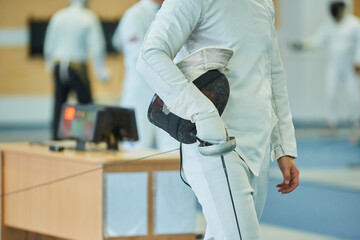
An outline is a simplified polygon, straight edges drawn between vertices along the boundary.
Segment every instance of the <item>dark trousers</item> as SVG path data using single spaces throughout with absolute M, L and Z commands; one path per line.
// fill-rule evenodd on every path
M 52 140 L 58 140 L 57 134 L 58 132 L 61 114 L 62 109 L 62 105 L 67 101 L 68 95 L 71 91 L 75 91 L 79 103 L 84 104 L 92 103 L 92 99 L 90 83 L 88 77 L 86 64 L 78 63 L 74 63 L 72 61 L 66 69 L 60 69 L 60 64 L 56 64 L 54 69 L 55 89 L 55 102 L 53 115 L 52 130 Z

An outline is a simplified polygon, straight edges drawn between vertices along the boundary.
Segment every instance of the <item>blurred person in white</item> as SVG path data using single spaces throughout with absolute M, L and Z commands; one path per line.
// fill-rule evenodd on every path
M 123 53 L 125 65 L 125 69 L 124 84 L 121 98 L 120 105 L 124 107 L 134 108 L 136 116 L 139 137 L 139 141 L 131 145 L 136 148 L 155 148 L 161 151 L 166 151 L 178 148 L 180 144 L 172 138 L 166 132 L 150 123 L 147 117 L 148 108 L 155 93 L 143 78 L 136 70 L 136 63 L 142 47 L 143 41 L 150 25 L 154 19 L 164 0 L 141 0 L 128 9 L 123 16 L 120 21 L 112 39 L 112 44 L 118 51 Z M 193 194 L 180 181 L 177 173 L 173 173 L 162 177 L 162 181 L 158 182 L 160 190 L 159 197 L 156 202 L 156 207 L 161 201 L 163 211 L 168 213 L 156 219 L 158 220 L 156 231 L 166 231 L 162 233 L 177 231 L 181 231 L 191 228 L 189 219 L 194 217 L 196 199 Z M 161 189 L 171 189 L 171 191 L 162 191 Z M 173 198 L 178 195 L 177 199 Z
M 270 141 L 273 147 L 272 158 L 277 161 L 283 176 L 282 183 L 278 184 L 278 191 L 284 194 L 293 191 L 299 183 L 299 173 L 294 160 L 297 155 L 295 135 L 288 100 L 285 77 L 279 53 L 274 24 L 274 6 L 272 0 L 165 0 L 145 38 L 142 50 L 136 68 L 164 102 L 171 112 L 182 118 L 195 123 L 198 138 L 213 144 L 226 143 L 228 135 L 236 137 L 236 150 L 224 156 L 236 211 L 234 211 L 220 157 L 202 155 L 198 147 L 199 143 L 182 145 L 183 151 L 184 171 L 187 179 L 202 206 L 207 225 L 205 240 L 240 240 L 239 229 L 243 240 L 256 240 L 261 239 L 259 223 L 267 195 L 270 159 Z M 213 103 L 193 84 L 192 80 L 213 69 L 226 73 L 230 86 L 230 94 L 228 102 L 221 118 Z M 184 58 L 197 51 L 209 47 L 232 49 L 234 53 L 227 66 L 227 53 L 220 50 L 215 53 L 202 50 L 195 61 L 186 64 L 187 70 L 181 69 L 172 60 Z
M 360 44 L 357 44 L 357 47 L 355 57 L 355 66 L 354 68 L 358 76 L 358 81 L 357 88 L 359 96 L 360 96 Z M 358 122 L 357 128 L 353 132 L 350 140 L 352 144 L 360 146 L 360 119 Z M 356 83 L 355 86 L 353 87 L 356 87 Z
M 359 77 L 356 71 L 356 67 L 360 62 L 360 55 L 356 61 L 356 53 L 360 48 L 360 23 L 359 19 L 349 13 L 348 7 L 345 1 L 338 1 L 331 1 L 329 5 L 329 12 L 331 16 L 331 21 L 326 22 L 319 28 L 315 34 L 301 41 L 291 44 L 295 49 L 302 50 L 308 50 L 325 46 L 328 52 L 328 61 L 325 76 L 325 108 L 327 127 L 332 129 L 336 127 L 338 121 L 335 108 L 339 98 L 339 89 L 343 84 L 347 90 L 347 96 L 350 107 L 350 118 L 354 128 L 359 128 L 360 120 L 360 108 Z
M 66 102 L 70 91 L 75 91 L 78 99 L 79 103 L 86 104 L 93 102 L 90 83 L 87 70 L 87 64 L 89 55 L 92 57 L 93 63 L 97 76 L 104 82 L 109 81 L 109 72 L 105 66 L 105 59 L 106 49 L 104 36 L 99 19 L 93 12 L 88 9 L 88 0 L 71 0 L 69 6 L 56 12 L 52 17 L 47 28 L 46 33 L 44 47 L 44 52 L 47 68 L 53 72 L 55 83 L 55 98 L 52 128 L 52 138 L 56 141 L 60 117 L 62 104 Z
M 124 54 L 125 69 L 124 85 L 120 105 L 124 107 L 129 107 L 135 109 L 139 137 L 139 141 L 134 146 L 141 148 L 150 148 L 154 147 L 162 151 L 173 149 L 179 147 L 179 143 L 173 139 L 164 131 L 151 124 L 147 118 L 148 107 L 154 94 L 154 92 L 148 85 L 136 69 L 136 64 L 141 48 L 146 33 L 157 12 L 160 8 L 164 0 L 141 0 L 126 11 L 117 28 L 112 39 L 113 46 Z

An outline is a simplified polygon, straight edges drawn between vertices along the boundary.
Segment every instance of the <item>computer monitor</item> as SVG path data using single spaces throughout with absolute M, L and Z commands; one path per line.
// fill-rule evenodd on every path
M 106 141 L 108 149 L 118 150 L 118 141 L 138 141 L 138 136 L 135 118 L 135 113 L 133 109 L 96 105 L 92 104 L 84 105 L 79 104 L 75 105 L 70 105 L 67 104 L 63 105 L 58 134 L 59 139 L 69 139 L 78 141 L 77 142 L 76 150 L 85 150 L 85 142 L 93 142 L 97 143 Z

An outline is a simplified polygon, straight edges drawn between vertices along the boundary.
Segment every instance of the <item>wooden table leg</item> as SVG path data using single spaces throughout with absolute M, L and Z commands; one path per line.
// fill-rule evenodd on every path
M 150 238 L 148 239 L 152 239 L 154 235 L 154 197 L 153 190 L 154 192 L 153 181 L 153 173 L 154 172 L 150 171 L 148 173 L 148 235 Z

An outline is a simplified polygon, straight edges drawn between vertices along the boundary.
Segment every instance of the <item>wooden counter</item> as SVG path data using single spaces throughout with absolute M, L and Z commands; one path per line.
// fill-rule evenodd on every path
M 142 240 L 149 239 L 186 240 L 195 239 L 195 234 L 154 235 L 153 171 L 177 170 L 179 166 L 179 153 L 169 153 L 158 155 L 159 152 L 152 150 L 126 150 L 119 152 L 101 151 L 81 152 L 73 150 L 65 150 L 61 152 L 50 152 L 46 146 L 33 145 L 26 143 L 15 143 L 11 144 L 0 144 L 2 195 L 2 240 L 32 239 L 26 235 L 28 231 L 55 237 L 50 239 L 68 239 L 91 240 L 105 239 L 104 234 L 105 205 L 106 193 L 104 189 L 104 177 L 105 173 L 122 172 L 148 172 L 148 221 L 147 236 L 107 238 L 114 240 Z M 21 229 L 23 233 L 15 230 Z M 35 238 L 39 239 L 49 239 L 47 238 Z M 151 155 L 152 157 L 144 158 Z

